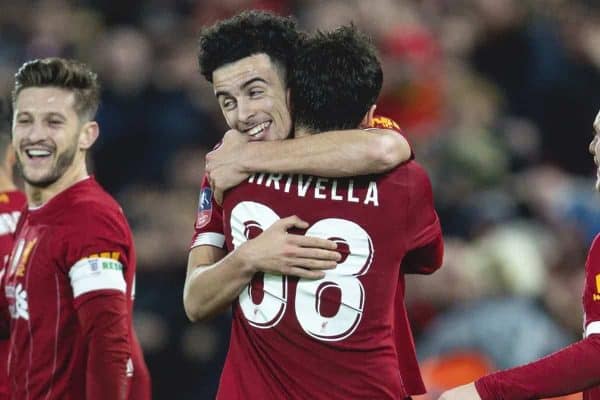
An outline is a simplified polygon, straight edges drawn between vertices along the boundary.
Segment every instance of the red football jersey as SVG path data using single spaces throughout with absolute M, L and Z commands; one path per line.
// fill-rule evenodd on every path
M 136 262 L 131 232 L 120 207 L 92 178 L 87 178 L 57 195 L 41 207 L 25 210 L 18 224 L 13 251 L 9 261 L 5 289 L 11 315 L 10 349 L 8 369 L 12 399 L 84 399 L 86 395 L 86 366 L 88 351 L 86 338 L 82 334 L 76 311 L 91 296 L 107 291 L 119 291 L 126 294 L 129 317 L 129 342 L 131 346 L 131 357 L 126 366 L 127 376 L 134 380 L 146 380 L 145 386 L 149 388 L 149 379 L 141 351 L 134 334 L 131 320 Z M 130 382 L 130 387 L 136 387 L 137 383 Z
M 3 277 L 5 273 L 5 266 L 13 246 L 14 234 L 20 214 L 26 203 L 26 196 L 21 192 L 16 190 L 7 192 L 0 193 L 0 281 L 3 281 Z M 0 400 L 4 400 L 9 398 L 9 389 L 7 372 L 6 368 L 8 355 L 9 342 L 6 338 L 5 340 L 0 340 Z
M 228 251 L 259 234 L 280 218 L 297 215 L 311 225 L 303 234 L 333 239 L 339 243 L 338 250 L 345 256 L 335 269 L 327 272 L 325 279 L 307 280 L 290 277 L 258 274 L 233 305 L 233 322 L 230 346 L 219 388 L 218 399 L 273 398 L 300 399 L 343 399 L 356 398 L 401 399 L 424 391 L 411 334 L 406 318 L 395 318 L 396 313 L 405 315 L 404 303 L 395 302 L 397 290 L 404 290 L 404 279 L 399 266 L 409 250 L 422 247 L 440 238 L 441 229 L 434 209 L 430 182 L 424 170 L 414 161 L 402 165 L 384 175 L 345 179 L 337 179 L 298 175 L 258 174 L 226 193 L 223 208 L 223 223 Z

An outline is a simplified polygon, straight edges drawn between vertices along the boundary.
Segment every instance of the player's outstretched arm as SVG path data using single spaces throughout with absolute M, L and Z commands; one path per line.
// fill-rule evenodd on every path
M 357 176 L 388 171 L 411 157 L 411 149 L 405 138 L 395 130 L 372 128 L 367 131 L 359 129 L 327 132 L 299 138 L 280 141 L 248 142 L 248 136 L 232 129 L 226 133 L 221 146 L 206 156 L 206 172 L 210 175 L 211 185 L 217 195 L 241 182 L 255 172 L 284 173 L 297 173 L 333 177 Z
M 443 393 L 437 400 L 481 400 L 481 399 L 475 387 L 474 383 L 471 383 L 454 388 Z
M 224 257 L 224 250 L 210 246 L 200 246 L 193 248 L 190 252 L 188 263 L 188 272 L 184 288 L 184 308 L 189 319 L 193 321 L 208 318 L 215 315 L 228 307 L 248 284 L 256 272 L 290 275 L 310 279 L 318 279 L 324 276 L 323 270 L 335 268 L 341 256 L 336 250 L 337 245 L 333 241 L 307 236 L 287 233 L 292 228 L 306 229 L 309 225 L 297 217 L 293 216 L 281 219 L 255 238 L 246 242 Z M 220 259 L 212 264 L 213 259 Z

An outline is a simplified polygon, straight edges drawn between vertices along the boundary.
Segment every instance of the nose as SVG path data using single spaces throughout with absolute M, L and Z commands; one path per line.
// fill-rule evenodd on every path
M 251 123 L 256 115 L 256 111 L 251 101 L 243 100 L 238 103 L 238 120 L 242 123 Z
M 26 137 L 29 141 L 34 142 L 42 140 L 46 138 L 46 131 L 44 128 L 43 124 L 41 122 L 35 121 L 37 122 L 32 123 L 30 127 L 26 132 Z

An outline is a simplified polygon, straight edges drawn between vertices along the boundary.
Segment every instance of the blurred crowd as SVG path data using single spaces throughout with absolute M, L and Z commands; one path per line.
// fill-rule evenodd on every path
M 0 0 L 0 92 L 9 94 L 16 69 L 27 59 L 49 56 L 75 57 L 91 65 L 100 75 L 104 93 L 98 118 L 102 132 L 92 162 L 97 179 L 121 202 L 134 231 L 138 254 L 136 324 L 153 378 L 155 398 L 199 399 L 213 397 L 227 345 L 229 316 L 191 325 L 185 318 L 181 301 L 188 247 L 195 217 L 204 156 L 227 130 L 210 87 L 199 75 L 196 60 L 196 38 L 201 27 L 253 7 L 296 16 L 301 27 L 309 31 L 332 28 L 350 21 L 372 36 L 380 51 L 385 76 L 377 112 L 395 119 L 403 128 L 419 159 L 429 171 L 446 241 L 445 266 L 435 275 L 410 277 L 407 282 L 408 307 L 431 398 L 444 386 L 468 381 L 485 371 L 512 366 L 542 356 L 581 337 L 582 321 L 581 295 L 586 251 L 600 226 L 600 200 L 594 190 L 595 168 L 587 149 L 592 136 L 592 121 L 600 106 L 600 4 L 595 0 L 149 0 L 18 1 Z

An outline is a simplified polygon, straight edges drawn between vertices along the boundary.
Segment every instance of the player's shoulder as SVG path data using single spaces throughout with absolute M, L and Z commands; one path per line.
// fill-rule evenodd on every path
M 94 180 L 76 189 L 69 197 L 69 202 L 65 204 L 62 216 L 71 226 L 83 226 L 92 224 L 96 226 L 109 226 L 120 225 L 125 219 L 122 209 L 115 199 L 109 194 Z
M 429 176 L 425 168 L 419 163 L 413 159 L 399 165 L 391 170 L 386 176 L 390 177 L 393 182 L 402 183 L 414 183 L 416 184 L 430 182 Z
M 592 262 L 597 265 L 600 261 L 600 234 L 597 234 L 595 238 L 593 239 L 588 255 L 588 263 Z
M 14 191 L 0 192 L 0 212 L 2 213 L 16 211 L 21 211 L 24 207 L 27 201 L 24 193 L 15 189 Z
M 380 115 L 374 115 L 371 125 L 367 128 L 387 129 L 394 130 L 400 133 L 403 133 L 398 123 L 390 118 Z

